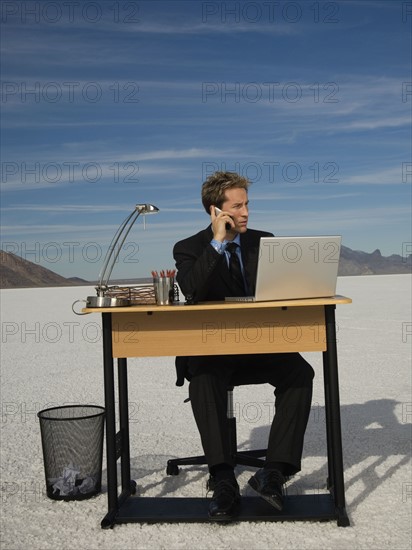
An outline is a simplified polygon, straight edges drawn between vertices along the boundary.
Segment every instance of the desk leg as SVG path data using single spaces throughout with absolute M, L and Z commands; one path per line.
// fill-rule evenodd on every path
M 121 441 L 121 469 L 122 491 L 122 495 L 127 496 L 136 492 L 136 483 L 130 479 L 130 447 L 129 424 L 128 382 L 127 377 L 127 358 L 118 358 L 118 382 L 119 404 L 119 414 Z
M 328 357 L 327 352 L 323 352 L 324 382 L 325 408 L 326 431 L 327 449 L 327 461 L 328 471 L 327 486 L 328 490 L 333 490 L 334 484 L 334 475 L 333 460 L 332 443 L 333 437 L 331 432 L 332 430 L 332 426 L 330 416 L 330 405 L 331 407 L 330 389 L 328 371 Z
M 112 346 L 112 320 L 111 313 L 102 313 L 103 337 L 104 387 L 105 397 L 106 431 L 107 480 L 108 492 L 108 513 L 102 521 L 100 525 L 104 528 L 110 527 L 113 523 L 113 519 L 116 515 L 119 507 L 117 488 L 117 469 L 116 446 L 116 426 L 115 403 L 114 376 Z
M 338 371 L 336 337 L 335 314 L 335 305 L 325 307 L 326 334 L 327 344 L 327 349 L 323 356 L 324 362 L 325 394 L 325 403 L 327 430 L 328 446 L 328 461 L 329 474 L 331 477 L 329 480 L 334 498 L 336 511 L 338 518 L 337 522 L 339 526 L 349 526 L 349 521 L 345 507 L 344 483 L 343 470 L 342 443 L 339 390 Z

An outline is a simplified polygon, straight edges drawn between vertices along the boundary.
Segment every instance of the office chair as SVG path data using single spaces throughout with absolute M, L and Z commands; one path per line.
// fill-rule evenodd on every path
M 227 417 L 229 424 L 230 447 L 235 465 L 239 465 L 250 466 L 260 468 L 264 466 L 264 459 L 260 458 L 266 456 L 267 449 L 262 449 L 242 451 L 237 450 L 236 418 L 234 414 L 233 399 L 233 386 L 229 386 L 227 390 L 228 403 L 227 412 Z M 179 466 L 190 465 L 203 465 L 207 464 L 206 458 L 203 454 L 202 456 L 197 456 L 172 459 L 168 459 L 166 471 L 167 475 L 179 475 Z M 210 477 L 208 484 L 208 488 L 213 490 L 212 481 Z M 177 385 L 183 385 L 178 382 Z M 189 398 L 184 401 L 187 402 Z

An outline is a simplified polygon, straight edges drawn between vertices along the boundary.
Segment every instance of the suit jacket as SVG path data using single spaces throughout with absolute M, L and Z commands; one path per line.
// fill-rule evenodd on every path
M 210 226 L 194 235 L 177 243 L 174 247 L 173 254 L 176 264 L 177 272 L 176 279 L 187 300 L 190 296 L 194 301 L 216 301 L 223 300 L 227 296 L 233 296 L 237 294 L 233 289 L 225 254 L 220 254 L 209 244 L 214 237 Z M 247 286 L 251 295 L 255 294 L 256 279 L 259 250 L 260 238 L 266 236 L 274 236 L 270 233 L 249 229 L 245 233 L 240 235 L 241 254 Z M 190 379 L 188 372 L 188 357 L 176 357 L 177 385 L 182 386 L 185 378 Z
M 173 252 L 177 270 L 176 280 L 185 297 L 191 296 L 195 301 L 216 301 L 223 300 L 227 296 L 233 296 L 237 294 L 233 289 L 225 254 L 219 254 L 210 244 L 214 235 L 210 226 L 194 235 L 177 243 L 174 247 Z M 240 235 L 241 254 L 247 286 L 252 296 L 255 292 L 257 267 L 258 259 L 260 238 L 266 236 L 273 236 L 271 233 L 249 229 L 244 233 Z

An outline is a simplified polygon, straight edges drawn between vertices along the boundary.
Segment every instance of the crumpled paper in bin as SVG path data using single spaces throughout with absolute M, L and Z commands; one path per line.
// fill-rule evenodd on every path
M 94 490 L 97 481 L 91 476 L 86 476 L 80 484 L 76 485 L 80 480 L 80 469 L 71 462 L 67 467 L 63 468 L 62 476 L 58 478 L 49 478 L 49 483 L 52 484 L 53 490 L 53 494 L 56 494 L 58 490 L 61 496 L 73 496 L 79 493 L 86 494 Z

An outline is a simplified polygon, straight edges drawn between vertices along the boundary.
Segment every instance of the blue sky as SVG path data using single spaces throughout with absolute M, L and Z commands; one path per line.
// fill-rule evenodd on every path
M 395 1 L 281 2 L 124 1 L 90 2 L 2 2 L 2 125 L 1 186 L 2 248 L 69 277 L 96 278 L 114 232 L 136 203 L 154 203 L 161 212 L 146 218 L 146 230 L 140 217 L 120 253 L 113 277 L 148 277 L 152 269 L 173 268 L 172 247 L 175 242 L 205 227 L 210 222 L 200 204 L 200 185 L 214 169 L 235 170 L 250 178 L 250 226 L 282 235 L 342 234 L 345 246 L 369 252 L 379 248 L 384 255 L 411 253 L 411 110 L 412 104 L 411 49 L 412 3 Z

